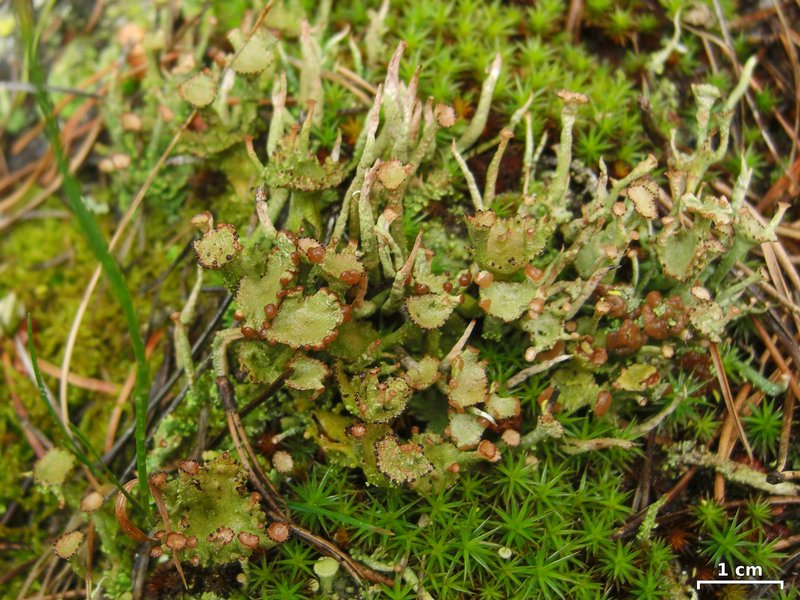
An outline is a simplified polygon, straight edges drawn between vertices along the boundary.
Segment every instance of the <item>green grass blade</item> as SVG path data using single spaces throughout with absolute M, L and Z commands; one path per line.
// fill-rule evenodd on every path
M 138 321 L 131 296 L 119 266 L 109 252 L 106 242 L 94 217 L 84 204 L 78 182 L 70 173 L 61 143 L 59 129 L 53 115 L 53 104 L 45 87 L 46 77 L 37 57 L 37 50 L 34 40 L 32 4 L 27 0 L 14 0 L 13 4 L 19 22 L 21 35 L 28 63 L 31 83 L 36 87 L 35 97 L 45 123 L 45 132 L 52 148 L 57 165 L 63 179 L 62 186 L 72 212 L 78 222 L 80 229 L 100 264 L 123 311 L 131 340 L 137 365 L 134 395 L 135 403 L 135 430 L 137 466 L 140 483 L 138 487 L 140 499 L 145 506 L 149 506 L 148 497 L 146 454 L 146 416 L 150 376 L 145 354 L 145 345 L 139 331 Z
M 98 470 L 96 466 L 87 456 L 81 447 L 69 436 L 62 420 L 56 413 L 47 396 L 47 392 L 38 365 L 38 359 L 33 341 L 32 319 L 29 313 L 27 319 L 28 349 L 31 359 L 31 363 L 38 391 L 51 417 L 61 432 L 62 442 L 75 456 L 78 460 L 90 470 L 95 477 L 102 479 L 104 475 L 126 497 L 133 507 L 144 515 L 148 515 L 140 503 L 135 500 L 111 471 L 106 466 L 99 455 L 90 443 L 77 428 L 70 424 L 71 430 L 85 448 L 94 456 L 102 471 Z

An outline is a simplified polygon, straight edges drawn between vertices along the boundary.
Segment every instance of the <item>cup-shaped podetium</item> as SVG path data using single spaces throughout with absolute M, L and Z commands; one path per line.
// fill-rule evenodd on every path
M 271 188 L 286 188 L 294 191 L 313 192 L 335 187 L 343 180 L 345 173 L 344 164 L 338 160 L 340 140 L 330 154 L 322 162 L 311 149 L 309 142 L 309 134 L 315 106 L 314 102 L 310 100 L 305 121 L 301 129 L 294 127 L 280 142 L 276 150 L 270 155 L 268 163 L 264 168 L 265 179 Z
M 467 216 L 467 226 L 469 237 L 473 247 L 474 259 L 480 268 L 489 271 L 502 278 L 509 276 L 525 268 L 533 258 L 541 252 L 554 230 L 554 223 L 550 217 L 517 216 L 506 218 L 499 217 L 492 211 L 478 211 L 474 216 Z

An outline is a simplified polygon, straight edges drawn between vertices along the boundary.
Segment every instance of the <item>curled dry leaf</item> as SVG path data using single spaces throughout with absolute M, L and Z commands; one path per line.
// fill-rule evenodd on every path
M 129 518 L 127 511 L 127 498 L 122 492 L 118 492 L 115 507 L 115 515 L 118 522 L 123 533 L 135 541 L 140 542 L 150 541 L 151 539 L 134 524 Z M 131 493 L 138 483 L 139 479 L 133 479 L 122 486 L 126 492 Z

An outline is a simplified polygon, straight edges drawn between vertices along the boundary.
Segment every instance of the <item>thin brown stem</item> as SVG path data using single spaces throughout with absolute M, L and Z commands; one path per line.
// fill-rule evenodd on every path
M 784 469 L 788 455 L 795 402 L 796 397 L 800 397 L 800 388 L 786 362 L 770 337 L 760 320 L 754 317 L 752 320 L 760 337 L 769 351 L 772 358 L 781 370 L 789 379 L 790 393 L 785 394 L 783 421 L 779 446 L 778 459 L 775 470 L 780 471 Z M 777 327 L 776 332 L 780 336 L 786 336 L 781 327 Z M 795 358 L 795 364 L 799 363 Z M 793 340 L 789 339 L 790 345 Z
M 288 511 L 279 492 L 260 469 L 241 422 L 236 405 L 233 387 L 226 375 L 218 375 L 216 382 L 218 392 L 226 417 L 233 444 L 248 474 L 250 481 L 269 505 L 268 517 L 274 521 L 286 522 L 296 536 L 316 548 L 322 553 L 337 560 L 352 577 L 359 583 L 363 580 L 393 586 L 393 580 L 358 563 L 334 544 L 291 522 L 287 517 Z
M 737 411 L 725 369 L 716 343 L 711 343 L 710 348 L 713 363 L 717 374 L 724 399 L 730 416 L 733 420 L 737 433 L 744 446 L 750 460 L 753 461 L 753 453 Z

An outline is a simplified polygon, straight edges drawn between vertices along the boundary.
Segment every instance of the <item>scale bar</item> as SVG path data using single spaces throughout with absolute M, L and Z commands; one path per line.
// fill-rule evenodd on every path
M 697 580 L 696 585 L 696 589 L 700 589 L 701 584 L 704 585 L 779 585 L 780 589 L 784 589 L 784 581 L 780 580 Z

